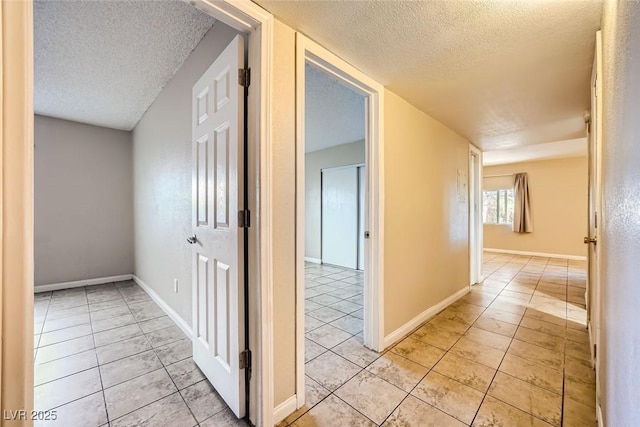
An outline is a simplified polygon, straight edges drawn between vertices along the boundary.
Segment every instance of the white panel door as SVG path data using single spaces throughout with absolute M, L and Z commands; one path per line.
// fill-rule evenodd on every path
M 358 270 L 365 270 L 365 240 L 364 236 L 365 230 L 366 194 L 366 167 L 361 165 L 358 169 L 358 193 L 359 191 L 358 219 Z
M 591 121 L 588 135 L 589 145 L 589 176 L 588 207 L 589 211 L 588 234 L 584 241 L 588 246 L 588 262 L 587 283 L 585 295 L 586 306 L 588 317 L 588 328 L 590 336 L 592 359 L 596 372 L 596 406 L 600 406 L 602 398 L 600 367 L 601 355 L 600 351 L 601 311 L 601 300 L 602 284 L 600 278 L 600 265 L 602 210 L 602 183 L 601 179 L 602 173 L 602 98 L 603 94 L 602 83 L 602 42 L 601 33 L 599 30 L 596 34 L 596 45 L 592 75 L 591 96 Z M 570 266 L 570 274 L 579 274 L 573 272 Z
M 193 359 L 238 418 L 245 416 L 245 391 L 244 370 L 239 367 L 239 354 L 244 349 L 245 327 L 244 322 L 243 229 L 238 226 L 238 215 L 243 198 L 243 119 L 244 99 L 243 88 L 238 83 L 238 68 L 244 68 L 244 39 L 238 35 L 219 56 L 193 87 L 192 115 L 193 181 L 193 245 Z
M 350 167 L 323 169 L 322 174 L 322 262 L 324 263 L 356 269 L 358 257 L 358 172 L 357 167 Z

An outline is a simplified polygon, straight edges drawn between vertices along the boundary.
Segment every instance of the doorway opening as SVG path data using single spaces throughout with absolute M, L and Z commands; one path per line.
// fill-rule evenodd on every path
M 305 222 L 304 227 L 305 249 L 304 286 L 305 336 L 305 364 L 307 376 L 320 383 L 325 380 L 326 368 L 339 362 L 340 357 L 348 359 L 352 357 L 353 347 L 364 346 L 364 274 L 366 267 L 364 252 L 367 182 L 366 178 L 365 97 L 354 91 L 337 79 L 308 61 L 305 65 L 305 101 L 304 180 Z
M 296 174 L 296 359 L 296 405 L 298 409 L 305 404 L 305 372 L 316 382 L 326 385 L 335 380 L 339 383 L 349 380 L 348 367 L 358 368 L 357 358 L 377 355 L 383 346 L 382 277 L 382 261 L 380 254 L 382 238 L 382 186 L 379 171 L 382 160 L 381 115 L 383 88 L 378 84 L 313 42 L 297 33 L 296 97 L 297 101 Z M 341 373 L 343 379 L 329 379 L 331 371 L 337 372 L 332 360 L 348 365 Z M 335 382 L 327 388 L 336 388 Z

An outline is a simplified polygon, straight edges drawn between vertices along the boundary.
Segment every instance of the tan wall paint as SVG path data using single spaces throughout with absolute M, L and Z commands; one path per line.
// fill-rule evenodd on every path
M 295 368 L 296 342 L 295 338 L 296 316 L 295 260 L 295 31 L 276 20 L 274 28 L 273 77 L 272 145 L 273 151 L 272 165 L 273 173 L 272 201 L 273 205 L 273 268 L 274 300 L 273 312 L 274 318 L 274 405 L 277 406 L 296 393 L 295 376 Z
M 48 117 L 35 115 L 35 286 L 40 285 L 129 274 L 134 271 L 132 148 L 130 132 L 89 125 Z
M 321 260 L 321 169 L 326 168 L 365 163 L 365 142 L 364 140 L 307 153 L 305 157 L 305 256 Z
M 514 233 L 510 225 L 484 224 L 483 246 L 486 248 L 578 256 L 587 256 L 587 249 L 583 242 L 583 237 L 587 235 L 587 222 L 588 216 L 587 207 L 588 165 L 586 157 L 549 160 L 483 167 L 483 175 L 507 174 L 524 172 L 528 173 L 532 214 L 534 231 L 530 233 Z M 514 182 L 510 178 L 508 183 Z
M 604 426 L 640 426 L 640 338 L 638 302 L 640 298 L 640 183 L 640 58 L 640 3 L 631 1 L 610 1 L 605 4 L 603 23 L 603 129 L 602 160 L 602 200 L 603 204 L 601 238 L 601 260 L 602 318 L 600 352 L 600 372 Z
M 236 31 L 218 21 L 205 36 L 158 96 L 133 130 L 135 267 L 134 273 L 150 287 L 190 325 L 192 321 L 192 253 L 185 239 L 192 234 L 192 211 L 191 94 L 193 85 L 236 35 Z M 174 294 L 173 285 L 174 277 L 179 280 L 179 292 Z
M 2 1 L 0 5 L 0 102 L 0 193 L 0 397 L 0 412 L 22 410 L 29 414 L 33 407 L 33 196 L 33 10 L 31 1 Z M 0 425 L 28 427 L 34 424 L 28 414 L 26 420 L 1 420 Z
M 394 331 L 424 311 L 460 290 L 469 284 L 468 219 L 468 198 L 463 202 L 458 201 L 457 190 L 457 169 L 468 173 L 469 158 L 467 141 L 431 117 L 421 112 L 398 96 L 389 91 L 385 91 L 384 119 L 385 169 L 385 226 L 384 233 L 385 274 L 384 278 L 385 336 Z

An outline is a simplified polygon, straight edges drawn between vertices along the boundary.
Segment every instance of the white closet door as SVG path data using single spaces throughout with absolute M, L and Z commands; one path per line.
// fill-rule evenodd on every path
M 364 237 L 365 229 L 365 218 L 366 200 L 365 196 L 366 188 L 366 167 L 364 166 L 358 167 L 359 204 L 358 221 L 358 270 L 365 270 L 365 260 L 364 256 L 365 252 L 365 241 Z
M 324 263 L 356 269 L 358 258 L 358 167 L 353 167 L 324 169 L 322 173 L 322 262 Z

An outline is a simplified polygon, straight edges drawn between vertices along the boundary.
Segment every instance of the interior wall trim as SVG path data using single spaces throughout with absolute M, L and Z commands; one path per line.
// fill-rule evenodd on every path
M 586 256 L 581 256 L 562 254 L 557 254 L 537 252 L 523 251 L 510 250 L 493 248 L 484 248 L 483 251 L 487 252 L 508 254 L 530 256 L 545 257 L 549 258 L 562 259 L 577 260 L 584 261 L 588 260 Z
M 55 283 L 52 284 L 38 285 L 34 287 L 34 292 L 38 293 L 51 291 L 65 289 L 104 284 L 108 283 L 132 280 L 134 274 L 126 274 L 122 275 L 119 275 L 97 278 L 74 281 Z
M 298 395 L 294 394 L 283 402 L 274 408 L 273 417 L 274 424 L 278 424 L 283 420 L 289 415 L 296 411 L 297 401 L 297 396 Z
M 465 286 L 465 287 L 419 314 L 408 322 L 388 335 L 384 339 L 384 346 L 382 350 L 388 348 L 403 339 L 429 319 L 471 291 L 469 286 Z
M 193 332 L 190 324 L 185 320 L 175 311 L 154 291 L 148 286 L 145 282 L 135 275 L 133 275 L 133 279 L 151 298 L 176 324 L 190 339 L 193 339 Z

